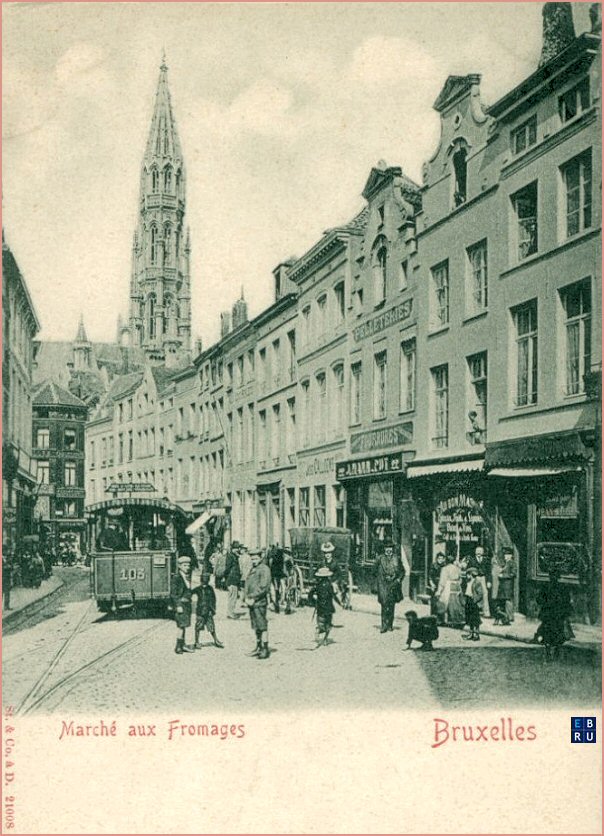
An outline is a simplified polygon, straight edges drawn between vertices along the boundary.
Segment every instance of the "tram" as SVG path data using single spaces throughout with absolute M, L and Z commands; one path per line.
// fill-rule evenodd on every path
M 156 606 L 166 608 L 171 598 L 171 581 L 176 569 L 176 556 L 187 553 L 196 562 L 190 538 L 184 531 L 191 520 L 184 510 L 166 499 L 141 497 L 121 498 L 115 497 L 86 507 L 91 547 L 91 579 L 92 591 L 100 611 L 117 613 L 127 605 L 131 608 Z

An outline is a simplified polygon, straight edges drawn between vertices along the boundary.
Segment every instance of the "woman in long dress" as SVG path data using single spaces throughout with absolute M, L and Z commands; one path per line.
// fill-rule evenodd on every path
M 465 607 L 463 599 L 462 580 L 462 569 L 452 556 L 448 556 L 446 565 L 443 568 L 440 575 L 439 584 L 435 597 L 440 601 L 445 611 L 447 624 L 451 626 L 456 626 L 463 627 L 465 620 Z

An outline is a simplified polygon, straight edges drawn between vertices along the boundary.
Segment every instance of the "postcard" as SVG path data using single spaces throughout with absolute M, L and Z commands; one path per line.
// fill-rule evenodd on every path
M 20 834 L 550 833 L 601 833 L 601 7 L 594 3 L 371 2 L 219 3 L 3 3 L 2 832 Z

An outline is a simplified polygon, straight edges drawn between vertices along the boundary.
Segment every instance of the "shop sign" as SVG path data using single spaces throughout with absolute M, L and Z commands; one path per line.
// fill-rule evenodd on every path
M 335 465 L 335 456 L 328 456 L 326 457 L 316 457 L 305 464 L 304 473 L 306 477 L 311 477 L 316 475 L 332 473 Z
M 151 483 L 147 482 L 148 483 L 111 483 L 107 489 L 107 492 L 114 494 L 123 493 L 155 492 L 155 488 Z
M 466 542 L 479 543 L 483 541 L 482 533 L 484 525 L 484 500 L 478 500 L 462 491 L 452 496 L 442 500 L 435 506 L 435 520 L 437 532 L 446 542 Z
M 391 309 L 365 322 L 353 329 L 353 336 L 355 341 L 358 342 L 366 338 L 377 334 L 389 327 L 393 325 L 401 322 L 409 318 L 412 312 L 412 300 L 410 299 Z
M 579 513 L 578 506 L 578 486 L 574 485 L 571 489 L 564 493 L 558 493 L 550 497 L 540 499 L 537 505 L 537 515 L 541 518 L 563 518 L 567 519 L 577 517 Z
M 403 471 L 403 460 L 402 453 L 396 453 L 362 459 L 346 461 L 338 463 L 336 470 L 336 480 L 341 481 L 362 477 L 388 475 L 399 473 Z
M 368 452 L 373 450 L 406 445 L 413 441 L 413 422 L 405 422 L 392 426 L 355 434 L 351 436 L 351 453 L 357 453 Z

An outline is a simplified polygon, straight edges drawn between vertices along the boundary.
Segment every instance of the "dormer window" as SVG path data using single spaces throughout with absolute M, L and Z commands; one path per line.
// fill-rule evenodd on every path
M 382 205 L 378 207 L 378 228 L 380 229 L 384 226 L 385 209 L 384 205 Z
M 560 119 L 563 124 L 571 120 L 589 108 L 590 101 L 589 78 L 584 78 L 583 80 L 559 97 L 559 113 Z
M 372 258 L 373 286 L 373 302 L 374 306 L 378 306 L 384 302 L 386 295 L 387 263 L 388 257 L 385 238 L 381 237 L 374 247 Z
M 512 154 L 518 155 L 536 143 L 537 125 L 537 117 L 534 115 L 518 127 L 512 131 L 511 138 Z
M 457 207 L 465 203 L 467 198 L 467 149 L 464 147 L 459 147 L 454 153 L 452 158 L 453 166 L 453 170 L 455 181 L 454 185 L 453 206 Z

